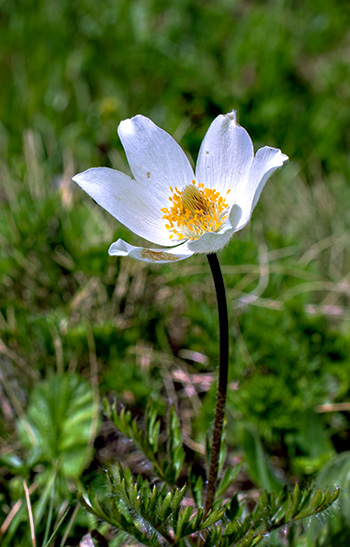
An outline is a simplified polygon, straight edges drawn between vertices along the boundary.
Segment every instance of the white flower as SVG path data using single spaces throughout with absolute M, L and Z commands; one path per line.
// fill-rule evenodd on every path
M 186 259 L 195 253 L 213 253 L 225 246 L 235 232 L 239 231 L 248 223 L 265 183 L 272 173 L 289 158 L 279 150 L 269 147 L 260 148 L 254 157 L 253 143 L 247 132 L 237 123 L 235 112 L 224 115 L 219 115 L 212 123 L 201 145 L 195 174 L 186 155 L 173 138 L 147 118 L 139 114 L 120 123 L 118 130 L 133 176 L 108 168 L 91 168 L 73 178 L 93 199 L 119 221 L 136 234 L 161 247 L 155 248 L 135 247 L 119 239 L 110 246 L 109 255 L 129 256 L 142 261 L 163 263 Z

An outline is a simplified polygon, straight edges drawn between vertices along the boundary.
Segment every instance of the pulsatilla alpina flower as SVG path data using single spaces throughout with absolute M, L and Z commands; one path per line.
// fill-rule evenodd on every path
M 213 121 L 203 141 L 199 152 L 195 174 L 187 157 L 175 140 L 146 117 L 139 115 L 120 123 L 118 130 L 132 172 L 133 178 L 121 172 L 107 168 L 92 168 L 72 178 L 100 205 L 130 230 L 160 247 L 156 248 L 135 247 L 119 239 L 110 246 L 109 254 L 132 257 L 145 262 L 170 262 L 185 259 L 195 253 L 213 253 L 224 247 L 234 233 L 240 230 L 248 223 L 263 188 L 269 176 L 289 158 L 279 150 L 269 147 L 260 148 L 254 157 L 253 143 L 247 132 L 237 123 L 235 112 L 224 115 L 220 115 Z

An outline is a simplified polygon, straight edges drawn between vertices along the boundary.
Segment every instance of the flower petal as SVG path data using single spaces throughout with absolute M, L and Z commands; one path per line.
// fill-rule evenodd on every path
M 193 170 L 187 157 L 176 141 L 166 132 L 158 127 L 149 119 L 141 115 L 137 115 L 120 123 L 118 130 L 131 170 L 135 179 L 142 184 L 152 188 L 152 192 L 156 193 L 163 202 L 163 208 L 169 205 L 168 199 L 170 194 L 169 188 L 176 186 L 180 189 L 191 182 L 194 178 Z
M 109 168 L 92 168 L 75 176 L 73 180 L 84 190 L 101 206 L 129 229 L 138 235 L 156 244 L 174 246 L 176 242 L 172 244 L 165 226 L 165 222 L 162 218 L 163 214 L 160 210 L 164 205 L 157 194 L 150 187 L 146 187 L 123 173 Z
M 265 147 L 258 150 L 251 166 L 248 179 L 245 185 L 238 188 L 235 197 L 235 202 L 242 208 L 242 216 L 236 230 L 242 229 L 249 221 L 255 206 L 258 200 L 266 182 L 276 169 L 282 166 L 289 158 L 278 149 L 269 147 Z
M 234 112 L 224 115 L 219 115 L 211 124 L 205 136 L 200 149 L 197 162 L 196 173 L 196 180 L 201 183 L 210 188 L 215 188 L 224 196 L 228 189 L 231 189 L 231 193 L 225 199 L 232 204 L 234 200 L 234 192 L 235 188 L 246 180 L 254 155 L 253 145 L 249 135 L 245 129 L 237 124 L 235 112 Z
M 236 226 L 239 224 L 242 212 L 238 205 L 233 205 L 232 209 L 231 209 L 229 218 L 222 229 L 217 232 L 208 232 L 196 240 L 186 242 L 186 247 L 191 251 L 195 253 L 215 253 L 226 245 L 237 230 Z
M 172 249 L 166 248 L 152 249 L 141 247 L 136 247 L 127 243 L 123 239 L 119 239 L 111 245 L 108 252 L 112 256 L 127 256 L 144 262 L 157 263 L 168 263 L 183 260 L 193 255 L 195 253 L 182 245 Z

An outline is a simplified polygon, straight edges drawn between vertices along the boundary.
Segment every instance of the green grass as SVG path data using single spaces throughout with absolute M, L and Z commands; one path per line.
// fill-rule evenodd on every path
M 17 501 L 24 500 L 22 480 L 33 486 L 33 505 L 40 544 L 44 537 L 50 488 L 40 476 L 54 478 L 55 462 L 45 460 L 45 450 L 33 456 L 23 435 L 23 424 L 27 424 L 51 378 L 78 378 L 82 391 L 89 381 L 96 414 L 98 396 L 114 394 L 138 415 L 152 395 L 163 413 L 174 396 L 191 442 L 202 442 L 212 418 L 215 386 L 211 385 L 217 362 L 217 321 L 214 292 L 208 267 L 203 255 L 175 265 L 155 266 L 107 257 L 108 245 L 119 236 L 136 243 L 137 239 L 99 208 L 71 182 L 72 175 L 95 164 L 129 170 L 115 130 L 121 120 L 141 112 L 172 134 L 195 159 L 201 140 L 214 116 L 237 108 L 240 122 L 249 131 L 256 147 L 274 145 L 290 156 L 290 161 L 267 185 L 250 224 L 220 254 L 229 300 L 231 351 L 227 438 L 235 456 L 247 461 L 240 485 L 250 492 L 265 485 L 251 462 L 258 456 L 248 448 L 263 446 L 264 458 L 284 482 L 316 477 L 326 463 L 336 467 L 349 442 L 349 414 L 336 405 L 348 402 L 350 386 L 349 287 L 350 70 L 348 61 L 350 12 L 348 2 L 324 0 L 258 2 L 170 0 L 105 1 L 102 5 L 89 0 L 69 1 L 0 2 L 0 70 L 3 82 L 0 97 L 0 357 L 1 361 L 0 446 L 0 527 Z M 76 460 L 85 462 L 86 472 L 57 477 L 54 520 L 66 504 L 74 509 L 76 487 L 95 479 L 93 467 L 119 456 L 113 448 L 100 450 L 110 437 L 102 430 L 95 453 L 77 449 Z M 4 545 L 27 546 L 30 542 L 27 512 L 24 502 L 3 536 Z M 349 530 L 343 518 L 348 502 L 345 495 L 338 527 L 325 518 L 318 545 L 345 544 Z M 88 528 L 88 517 L 80 512 L 68 530 L 67 545 L 77 545 Z M 290 535 L 290 546 L 315 545 L 301 530 Z M 342 459 L 339 478 L 349 469 Z M 247 430 L 255 441 L 246 444 Z M 58 533 L 61 542 L 68 522 Z M 86 446 L 86 430 L 79 441 Z

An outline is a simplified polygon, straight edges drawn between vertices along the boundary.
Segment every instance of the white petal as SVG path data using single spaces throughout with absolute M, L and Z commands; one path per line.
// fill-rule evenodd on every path
M 242 211 L 238 205 L 234 205 L 231 210 L 229 218 L 223 228 L 217 232 L 209 232 L 200 237 L 199 239 L 191 241 L 187 241 L 186 246 L 189 250 L 195 253 L 207 253 L 205 254 L 216 252 L 226 245 L 237 230 L 236 226 L 240 223 L 240 219 L 242 215 Z
M 210 188 L 215 188 L 224 196 L 229 188 L 232 190 L 227 199 L 231 204 L 234 197 L 234 189 L 240 184 L 246 180 L 254 155 L 253 145 L 249 135 L 245 129 L 238 125 L 234 112 L 224 115 L 219 115 L 211 124 L 205 136 L 200 149 L 197 162 L 196 173 L 196 180 L 201 183 Z
M 95 201 L 129 229 L 138 235 L 156 244 L 174 246 L 169 239 L 169 234 L 165 227 L 165 222 L 162 218 L 163 214 L 160 210 L 165 205 L 157 194 L 152 192 L 152 188 L 146 187 L 123 173 L 109 168 L 93 168 L 75 176 L 73 180 L 92 197 Z
M 217 233 L 209 232 L 205 234 L 197 240 L 187 242 L 187 246 L 192 252 L 197 253 L 203 253 L 207 254 L 216 252 L 223 248 L 229 241 L 234 233 L 233 229 L 227 231 L 222 233 L 218 232 Z
M 193 255 L 194 253 L 183 245 L 171 249 L 165 248 L 152 249 L 141 247 L 136 247 L 127 243 L 121 239 L 119 239 L 111 245 L 108 252 L 112 256 L 127 256 L 144 262 L 157 263 L 169 263 L 183 260 Z
M 284 162 L 288 160 L 288 156 L 284 154 L 278 149 L 269 147 L 265 147 L 258 150 L 251 166 L 247 183 L 238 188 L 235 197 L 235 202 L 242 208 L 242 215 L 237 229 L 242 229 L 249 221 L 252 214 L 253 210 L 268 179 L 276 169 L 282 166 Z
M 194 178 L 194 173 L 187 157 L 181 148 L 171 136 L 141 114 L 120 123 L 118 130 L 131 170 L 135 179 L 146 186 L 152 188 L 152 192 L 156 193 L 163 202 L 163 208 L 169 205 L 168 198 L 170 194 L 169 188 L 176 186 L 180 189 L 191 182 Z
M 276 169 L 282 166 L 284 162 L 288 161 L 288 156 L 282 153 L 279 149 L 275 149 L 270 147 L 265 147 L 258 150 L 251 167 L 249 179 L 260 179 L 260 182 L 254 194 L 252 209 L 256 205 L 264 186 L 268 179 Z

